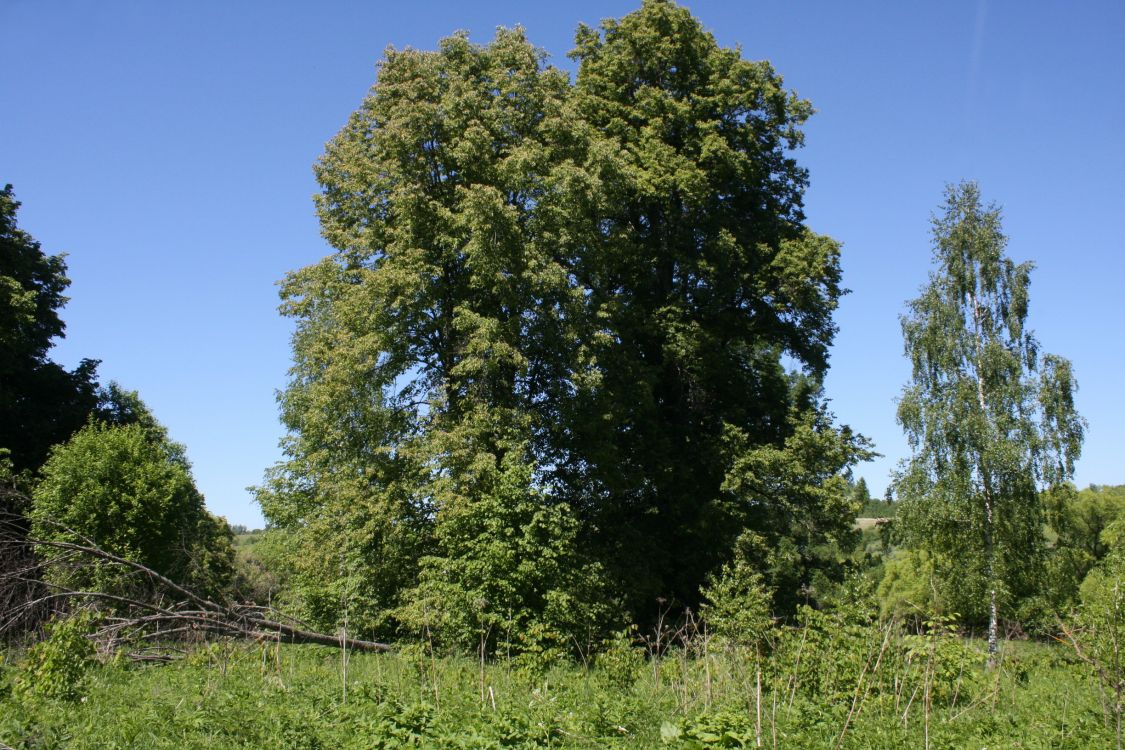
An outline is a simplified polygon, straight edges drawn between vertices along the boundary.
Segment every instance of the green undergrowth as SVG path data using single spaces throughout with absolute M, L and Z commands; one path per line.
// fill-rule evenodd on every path
M 1060 647 L 1023 643 L 1008 645 L 1000 668 L 990 672 L 984 668 L 977 645 L 950 638 L 881 643 L 877 633 L 829 635 L 811 629 L 759 661 L 754 650 L 713 648 L 694 653 L 673 650 L 660 659 L 645 659 L 640 652 L 618 643 L 591 666 L 570 663 L 540 668 L 501 660 L 483 665 L 470 658 L 435 658 L 418 648 L 392 655 L 348 654 L 346 669 L 340 651 L 319 647 L 212 644 L 175 663 L 138 665 L 120 659 L 91 665 L 75 685 L 81 694 L 20 688 L 27 674 L 24 657 L 0 661 L 0 742 L 15 748 L 407 748 L 662 748 L 761 747 L 798 748 L 1083 748 L 1112 746 L 1113 732 L 1106 724 L 1098 690 L 1087 669 Z M 830 654 L 849 638 L 868 638 L 872 649 L 853 648 L 854 658 Z

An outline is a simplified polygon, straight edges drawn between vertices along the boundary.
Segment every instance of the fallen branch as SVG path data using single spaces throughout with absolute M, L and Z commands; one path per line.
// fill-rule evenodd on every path
M 39 594 L 18 603 L 0 623 L 0 633 L 29 609 L 39 611 L 51 605 L 69 601 L 98 602 L 107 605 L 108 612 L 92 635 L 96 640 L 124 643 L 194 635 L 227 637 L 259 641 L 322 645 L 369 652 L 386 652 L 392 650 L 388 644 L 316 632 L 271 609 L 252 604 L 216 602 L 174 581 L 145 565 L 107 551 L 88 538 L 60 526 L 73 541 L 33 538 L 27 534 L 25 519 L 16 514 L 2 513 L 0 517 L 0 554 L 9 554 L 26 562 L 16 569 L 0 572 L 0 580 L 36 587 Z M 149 583 L 151 587 L 150 599 L 128 594 L 72 589 L 51 581 L 47 574 L 52 564 L 81 561 L 118 567 Z M 62 557 L 51 559 L 41 553 L 46 550 L 64 553 Z M 154 660 L 149 652 L 143 660 Z M 162 603 L 167 599 L 176 603 Z

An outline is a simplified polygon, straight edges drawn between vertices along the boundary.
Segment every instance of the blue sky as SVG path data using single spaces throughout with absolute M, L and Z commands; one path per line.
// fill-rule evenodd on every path
M 627 13 L 640 2 L 434 2 L 164 2 L 3 0 L 0 4 L 0 182 L 11 182 L 23 204 L 19 223 L 52 253 L 67 252 L 72 284 L 64 316 L 68 334 L 51 356 L 69 365 L 86 356 L 101 359 L 100 377 L 137 389 L 175 438 L 185 443 L 210 509 L 237 523 L 260 525 L 261 515 L 246 491 L 280 455 L 275 391 L 285 384 L 290 324 L 276 315 L 278 279 L 327 253 L 312 207 L 312 163 L 374 82 L 376 62 L 386 46 L 428 48 L 457 28 L 487 42 L 496 26 L 522 24 L 562 68 L 577 25 Z M 1125 203 L 1125 4 L 1108 0 L 1082 3 L 1024 2 L 695 2 L 687 4 L 723 45 L 741 45 L 746 58 L 771 60 L 790 86 L 816 106 L 799 159 L 811 172 L 807 211 L 810 227 L 843 241 L 845 283 L 852 291 L 840 307 L 827 394 L 840 421 L 871 437 L 885 457 L 856 469 L 879 494 L 907 447 L 894 418 L 895 400 L 909 376 L 897 317 L 925 279 L 930 266 L 929 219 L 947 182 L 977 179 L 986 197 L 1003 205 L 1011 257 L 1034 262 L 1031 321 L 1045 350 L 1071 358 L 1079 380 L 1079 408 L 1090 424 L 1077 483 L 1125 483 L 1125 403 L 1117 379 L 1125 374 L 1125 311 L 1118 290 L 1125 277 L 1125 235 L 1116 227 Z

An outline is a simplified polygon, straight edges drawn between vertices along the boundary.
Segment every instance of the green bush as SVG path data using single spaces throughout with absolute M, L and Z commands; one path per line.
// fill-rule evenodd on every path
M 940 612 L 940 598 L 939 579 L 935 574 L 934 558 L 924 550 L 905 549 L 898 552 L 886 560 L 883 569 L 883 574 L 877 589 L 880 617 L 885 620 L 894 618 L 923 621 Z
M 743 713 L 732 711 L 722 711 L 714 713 L 706 713 L 682 720 L 677 723 L 665 722 L 661 728 L 661 739 L 663 743 L 688 750 L 699 748 L 748 748 L 756 746 L 755 728 L 753 719 Z
M 986 655 L 978 648 L 973 647 L 958 635 L 955 617 L 936 617 L 926 622 L 922 633 L 904 636 L 906 662 L 915 673 L 914 677 L 922 685 L 928 687 L 929 700 L 935 704 L 948 705 L 956 701 L 967 702 L 981 682 L 982 670 L 986 661 Z
M 840 607 L 822 611 L 801 605 L 797 614 L 797 627 L 782 630 L 777 640 L 774 657 L 769 665 L 775 676 L 792 682 L 794 689 L 808 696 L 832 702 L 850 700 L 857 684 L 880 648 L 884 633 L 873 626 L 868 614 L 860 608 Z
M 635 641 L 635 631 L 631 629 L 618 632 L 602 643 L 595 662 L 596 674 L 608 684 L 617 690 L 626 690 L 634 685 L 645 666 L 644 654 Z
M 146 566 L 177 581 L 213 591 L 229 583 L 233 550 L 225 521 L 209 516 L 191 477 L 181 446 L 160 437 L 151 426 L 139 423 L 117 426 L 92 423 L 74 435 L 69 442 L 55 447 L 42 472 L 43 477 L 34 493 L 31 514 L 33 536 L 42 540 L 85 543 L 88 539 L 104 550 Z M 111 590 L 124 585 L 123 570 L 80 560 L 77 565 L 51 565 L 47 575 L 53 583 L 73 588 Z M 46 561 L 59 561 L 67 555 L 48 546 L 39 550 Z
M 544 665 L 599 639 L 611 620 L 612 610 L 606 600 L 600 567 L 584 561 L 577 544 L 578 524 L 568 506 L 551 502 L 532 486 L 530 467 L 511 454 L 471 499 L 447 506 L 439 515 L 435 534 L 440 553 L 423 558 L 419 584 L 405 595 L 407 603 L 396 613 L 408 630 L 444 645 L 466 650 L 536 655 Z
M 89 669 L 94 664 L 95 649 L 87 635 L 92 618 L 90 613 L 82 612 L 63 619 L 53 620 L 48 626 L 46 638 L 33 646 L 29 651 L 22 665 L 16 681 L 16 691 L 22 694 L 65 700 L 76 700 L 83 695 Z
M 770 608 L 774 596 L 766 586 L 761 574 L 744 561 L 738 560 L 724 566 L 718 575 L 712 577 L 702 591 L 704 602 L 701 612 L 709 630 L 726 641 L 741 645 L 753 645 L 761 643 L 768 637 L 773 625 Z
M 1125 650 L 1125 547 L 1122 536 L 1125 531 L 1125 520 L 1117 520 L 1102 532 L 1112 550 L 1086 577 L 1080 589 L 1080 606 L 1077 619 L 1078 627 L 1072 634 L 1081 653 L 1102 684 L 1107 694 L 1107 710 L 1115 717 L 1118 730 L 1118 747 L 1121 747 L 1121 723 L 1125 708 L 1125 659 L 1122 655 Z

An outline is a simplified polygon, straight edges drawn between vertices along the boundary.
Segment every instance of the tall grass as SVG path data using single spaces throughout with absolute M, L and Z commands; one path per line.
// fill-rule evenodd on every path
M 434 655 L 422 646 L 391 655 L 349 654 L 345 673 L 338 651 L 323 647 L 216 643 L 199 649 L 179 663 L 141 666 L 119 661 L 92 667 L 79 700 L 59 699 L 12 687 L 23 672 L 9 660 L 0 679 L 0 741 L 14 748 L 539 748 L 767 747 L 774 748 L 1086 748 L 1112 746 L 1113 737 L 1088 670 L 1058 646 L 1010 643 L 999 668 L 986 673 L 977 645 L 943 634 L 909 640 L 874 627 L 827 641 L 812 625 L 776 641 L 770 654 L 701 639 L 650 658 L 623 642 L 611 645 L 593 664 L 545 664 Z

